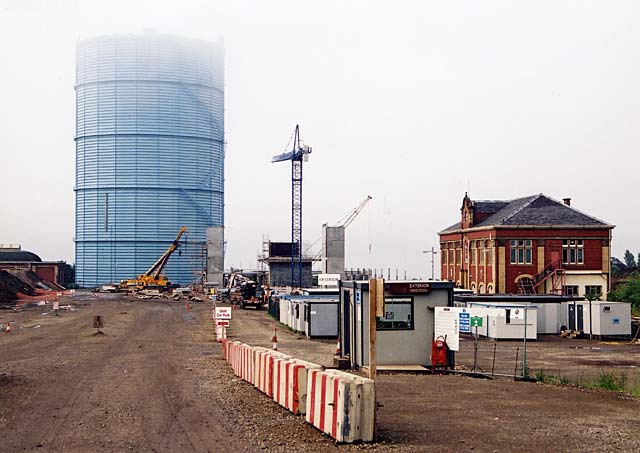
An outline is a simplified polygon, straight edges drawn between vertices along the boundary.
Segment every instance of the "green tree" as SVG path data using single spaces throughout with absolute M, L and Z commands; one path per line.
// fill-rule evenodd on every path
M 611 301 L 629 302 L 636 308 L 640 308 L 640 273 L 634 273 L 623 283 L 607 294 L 607 299 Z
M 627 249 L 624 254 L 624 262 L 628 269 L 635 269 L 636 267 L 636 262 L 633 254 Z

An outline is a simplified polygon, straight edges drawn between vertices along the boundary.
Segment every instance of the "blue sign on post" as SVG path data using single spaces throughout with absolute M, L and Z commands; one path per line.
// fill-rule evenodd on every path
M 459 314 L 459 331 L 463 333 L 470 333 L 471 331 L 470 320 L 470 313 L 461 311 Z

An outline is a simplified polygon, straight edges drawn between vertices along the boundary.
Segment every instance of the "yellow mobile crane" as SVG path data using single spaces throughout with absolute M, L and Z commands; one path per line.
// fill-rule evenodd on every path
M 157 289 L 164 290 L 168 289 L 171 285 L 166 276 L 162 275 L 162 272 L 172 254 L 179 246 L 179 241 L 182 236 L 187 230 L 186 226 L 182 226 L 177 234 L 176 238 L 162 256 L 144 273 L 133 279 L 122 280 L 120 284 L 121 289 L 137 290 L 152 289 Z

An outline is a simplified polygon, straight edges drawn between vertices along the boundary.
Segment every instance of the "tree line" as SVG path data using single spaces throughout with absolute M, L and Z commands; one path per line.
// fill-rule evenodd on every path
M 637 254 L 637 258 L 628 250 L 626 250 L 622 260 L 615 257 L 611 257 L 611 275 L 614 281 L 614 286 L 607 296 L 607 299 L 611 301 L 631 302 L 635 308 L 640 308 L 640 253 Z

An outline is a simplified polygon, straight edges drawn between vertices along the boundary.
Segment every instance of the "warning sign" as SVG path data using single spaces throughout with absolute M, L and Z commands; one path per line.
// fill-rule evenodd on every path
M 525 309 L 523 308 L 516 308 L 511 310 L 511 318 L 514 319 L 524 319 L 524 315 Z
M 230 307 L 216 307 L 215 310 L 215 316 L 216 320 L 222 319 L 227 320 L 231 320 L 232 318 L 232 308 Z

